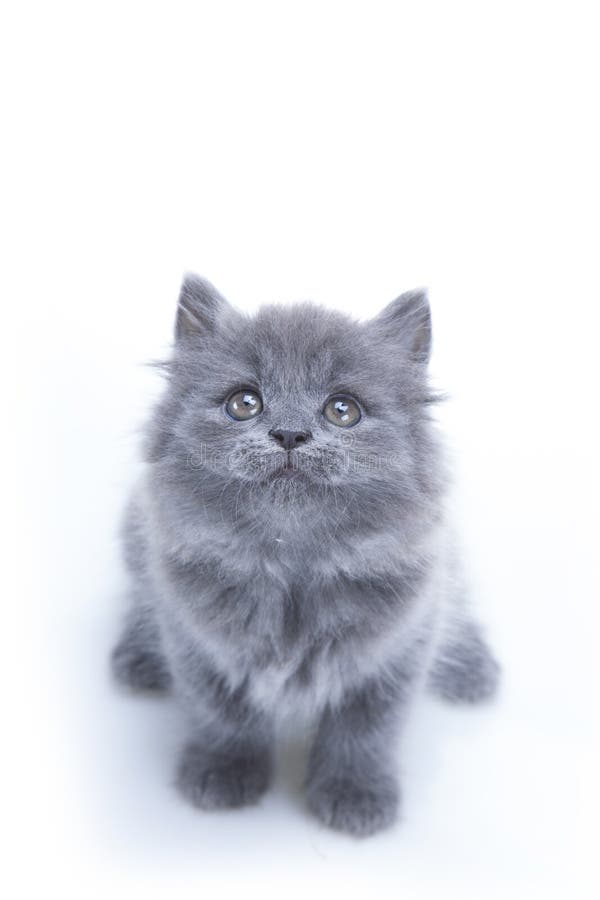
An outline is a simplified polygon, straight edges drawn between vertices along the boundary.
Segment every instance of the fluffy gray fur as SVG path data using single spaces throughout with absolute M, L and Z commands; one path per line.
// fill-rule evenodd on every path
M 367 835 L 394 822 L 399 799 L 395 765 L 395 739 L 409 704 L 423 683 L 448 700 L 474 702 L 492 694 L 499 670 L 466 606 L 464 587 L 446 516 L 443 456 L 431 419 L 427 367 L 431 337 L 429 305 L 424 291 L 403 294 L 374 319 L 363 323 L 312 304 L 264 307 L 252 318 L 237 312 L 205 281 L 192 275 L 184 280 L 178 307 L 174 353 L 165 367 L 169 384 L 148 428 L 146 472 L 128 508 L 124 537 L 132 600 L 124 632 L 112 656 L 113 669 L 120 682 L 138 689 L 173 689 L 189 712 L 190 734 L 178 765 L 177 782 L 185 797 L 204 810 L 255 803 L 270 783 L 275 725 L 284 717 L 314 723 L 315 736 L 306 777 L 307 805 L 324 824 L 358 835 Z M 364 415 L 351 429 L 334 426 L 322 415 L 325 400 L 338 392 L 358 399 Z M 264 412 L 247 422 L 232 421 L 223 410 L 228 395 L 241 386 L 261 393 Z M 310 437 L 289 453 L 268 433 L 276 428 L 303 432 Z

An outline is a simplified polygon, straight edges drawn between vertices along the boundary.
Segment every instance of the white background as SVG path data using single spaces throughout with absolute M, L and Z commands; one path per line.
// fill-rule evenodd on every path
M 598 407 L 599 243 L 598 34 L 594 2 L 510 2 L 125 2 L 3 4 L 0 56 L 2 93 L 2 317 L 5 592 L 2 606 L 4 867 L 5 897 L 324 896 L 423 897 L 597 897 L 598 765 Z M 506 671 L 500 698 L 489 708 L 457 711 L 425 698 L 415 711 L 398 757 L 404 784 L 404 817 L 394 830 L 362 842 L 325 831 L 305 813 L 297 787 L 299 767 L 287 757 L 278 784 L 258 808 L 210 816 L 184 806 L 170 784 L 181 723 L 170 703 L 127 698 L 110 685 L 105 663 L 122 611 L 124 584 L 116 537 L 117 520 L 136 470 L 139 426 L 161 384 L 144 362 L 168 353 L 179 279 L 186 268 L 206 274 L 240 308 L 309 297 L 366 317 L 406 288 L 429 284 L 435 328 L 434 380 L 451 398 L 441 414 L 458 472 L 456 505 L 478 607 Z

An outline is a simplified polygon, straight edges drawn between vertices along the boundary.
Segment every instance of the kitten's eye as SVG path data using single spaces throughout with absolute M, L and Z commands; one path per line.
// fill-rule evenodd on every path
M 225 409 L 228 415 L 233 419 L 239 421 L 246 421 L 255 417 L 261 413 L 263 408 L 261 397 L 256 392 L 246 389 L 234 393 L 230 396 L 225 405 Z
M 361 411 L 357 401 L 348 396 L 342 395 L 337 395 L 328 399 L 324 407 L 323 412 L 328 421 L 335 425 L 342 427 L 349 427 L 357 424 L 361 417 Z

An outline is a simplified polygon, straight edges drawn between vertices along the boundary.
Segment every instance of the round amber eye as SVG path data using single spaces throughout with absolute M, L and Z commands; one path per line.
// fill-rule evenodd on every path
M 357 401 L 348 396 L 340 395 L 334 396 L 327 400 L 323 412 L 328 421 L 333 424 L 342 427 L 349 427 L 357 424 L 361 417 L 361 411 Z
M 261 413 L 263 408 L 261 397 L 254 391 L 246 389 L 236 392 L 230 396 L 226 403 L 225 408 L 228 415 L 233 419 L 237 421 L 246 421 L 255 417 Z

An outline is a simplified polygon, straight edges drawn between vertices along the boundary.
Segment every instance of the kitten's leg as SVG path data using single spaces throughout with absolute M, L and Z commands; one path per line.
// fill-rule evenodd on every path
M 362 687 L 347 695 L 339 706 L 326 709 L 320 721 L 308 768 L 306 787 L 309 808 L 328 826 L 359 836 L 366 836 L 392 824 L 396 817 L 399 800 L 399 791 L 394 769 L 394 739 L 399 722 L 419 684 L 424 661 L 424 648 L 420 648 L 418 655 L 404 661 L 383 679 L 373 678 Z
M 224 678 L 203 664 L 196 669 L 183 690 L 192 712 L 193 728 L 192 737 L 182 750 L 177 771 L 177 785 L 182 793 L 193 805 L 206 810 L 240 807 L 256 803 L 268 787 L 272 772 L 272 724 L 267 717 L 250 704 L 244 685 L 232 691 Z M 202 681 L 199 695 L 198 675 Z
M 114 676 L 123 685 L 138 690 L 166 690 L 170 686 L 171 678 L 167 663 L 162 651 L 159 631 L 152 608 L 136 603 L 128 613 L 124 629 L 120 638 L 111 655 L 111 665 Z
M 164 690 L 170 686 L 171 678 L 162 648 L 159 628 L 151 602 L 153 586 L 148 574 L 148 549 L 145 531 L 145 519 L 138 497 L 134 495 L 127 508 L 122 527 L 122 539 L 124 559 L 132 585 L 131 607 L 127 615 L 121 636 L 111 655 L 111 665 L 114 676 L 122 685 L 138 690 Z
M 431 691 L 448 701 L 473 703 L 485 700 L 494 694 L 498 685 L 500 669 L 481 633 L 479 625 L 470 618 L 462 617 L 453 623 L 442 639 L 428 676 L 428 686 Z

